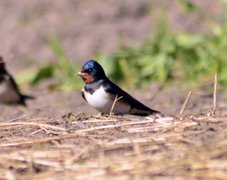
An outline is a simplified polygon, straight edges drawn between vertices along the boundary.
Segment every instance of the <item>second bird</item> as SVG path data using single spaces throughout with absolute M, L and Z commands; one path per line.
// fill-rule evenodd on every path
M 26 104 L 26 99 L 33 99 L 33 97 L 21 94 L 19 88 L 14 79 L 8 72 L 6 69 L 5 64 L 1 56 L 0 58 L 0 104 L 19 104 L 25 106 Z
M 106 76 L 104 70 L 100 64 L 93 60 L 88 60 L 83 66 L 80 72 L 77 74 L 82 77 L 82 78 L 86 84 L 84 88 L 83 88 L 81 92 L 83 97 L 88 103 L 90 105 L 99 111 L 104 114 L 109 114 L 113 105 L 115 98 L 119 98 L 112 110 L 113 113 L 117 115 L 131 114 L 134 115 L 145 116 L 153 114 L 160 113 L 160 112 L 152 109 L 146 106 L 134 98 L 115 84 L 110 80 Z

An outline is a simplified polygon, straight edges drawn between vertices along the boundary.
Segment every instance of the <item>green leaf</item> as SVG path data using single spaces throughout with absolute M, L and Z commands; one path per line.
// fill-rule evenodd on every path
M 49 78 L 53 78 L 54 76 L 55 66 L 51 64 L 44 66 L 40 68 L 34 77 L 31 82 L 32 84 L 36 84 L 41 81 Z
M 193 35 L 192 35 L 184 33 L 179 33 L 177 37 L 176 35 L 176 42 L 178 46 L 185 48 L 192 48 L 196 46 L 202 42 L 204 41 L 202 37 L 203 36 Z

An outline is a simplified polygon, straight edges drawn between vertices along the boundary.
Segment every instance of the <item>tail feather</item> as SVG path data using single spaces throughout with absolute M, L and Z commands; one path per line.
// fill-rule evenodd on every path
M 34 96 L 26 95 L 22 95 L 23 99 L 26 99 L 24 100 L 29 99 L 35 99 L 35 97 Z
M 131 110 L 130 113 L 131 114 L 133 115 L 146 116 L 154 114 L 160 114 L 161 112 L 151 109 L 147 110 L 137 109 L 135 108 Z
M 35 97 L 27 95 L 21 95 L 21 97 L 19 103 L 20 104 L 24 106 L 27 106 L 26 101 L 26 100 L 30 100 L 35 99 Z

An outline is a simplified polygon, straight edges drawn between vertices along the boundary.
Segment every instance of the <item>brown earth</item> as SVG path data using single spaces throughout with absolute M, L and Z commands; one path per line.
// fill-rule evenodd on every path
M 192 90 L 192 95 L 182 116 L 178 115 L 189 90 L 188 88 L 179 89 L 180 85 L 173 85 L 166 89 L 155 84 L 143 90 L 129 90 L 130 93 L 149 106 L 162 112 L 168 116 L 167 118 L 159 117 L 148 117 L 144 118 L 133 116 L 118 117 L 114 116 L 108 117 L 99 116 L 97 111 L 87 105 L 82 99 L 78 90 L 71 92 L 51 92 L 47 90 L 45 83 L 31 88 L 30 93 L 37 98 L 28 102 L 28 107 L 12 106 L 0 106 L 0 179 L 120 179 L 151 179 L 227 179 L 227 133 L 226 129 L 227 116 L 226 89 L 219 87 L 217 95 L 218 108 L 215 115 L 212 114 L 213 104 L 212 90 L 212 84 L 206 85 L 202 90 Z M 209 31 L 207 25 L 211 17 L 219 21 L 219 15 L 225 7 L 216 2 L 198 0 L 196 4 L 203 10 L 199 14 L 189 14 L 185 13 L 178 1 L 152 1 L 146 0 L 106 1 L 96 0 L 92 1 L 66 0 L 44 1 L 12 0 L 1 2 L 0 9 L 1 30 L 0 35 L 1 41 L 0 48 L 10 70 L 15 75 L 23 72 L 25 68 L 34 69 L 48 61 L 54 62 L 54 56 L 47 42 L 48 38 L 53 34 L 57 34 L 62 42 L 67 55 L 72 62 L 80 61 L 81 62 L 99 52 L 111 52 L 121 43 L 126 43 L 135 46 L 141 43 L 150 33 L 163 11 L 167 13 L 171 28 L 177 31 L 184 29 L 192 31 Z
M 178 31 L 185 30 L 193 32 L 198 31 L 204 31 L 209 32 L 209 27 L 211 20 L 221 21 L 226 7 L 218 1 L 210 1 L 196 0 L 194 2 L 200 10 L 193 13 L 186 13 L 183 7 L 179 0 L 166 1 L 164 0 L 159 1 L 151 0 L 120 0 L 110 1 L 94 0 L 90 1 L 86 0 L 82 1 L 78 0 L 59 0 L 51 1 L 41 0 L 37 1 L 23 0 L 19 1 L 15 0 L 2 0 L 0 6 L 0 16 L 1 28 L 0 37 L 1 41 L 0 46 L 1 54 L 8 63 L 13 72 L 21 72 L 26 67 L 32 68 L 36 70 L 38 66 L 46 62 L 55 62 L 55 57 L 48 44 L 48 39 L 53 35 L 57 35 L 62 43 L 65 50 L 66 54 L 72 62 L 82 62 L 93 57 L 96 53 L 112 52 L 121 44 L 127 44 L 135 46 L 141 43 L 144 39 L 150 35 L 158 20 L 166 16 L 172 30 Z
M 132 178 L 147 179 L 149 178 L 166 179 L 178 178 L 183 179 L 226 179 L 227 175 L 227 140 L 227 123 L 226 119 L 227 115 L 227 107 L 218 108 L 217 114 L 214 116 L 208 111 L 212 109 L 208 102 L 202 111 L 207 113 L 198 115 L 194 115 L 188 111 L 183 116 L 177 117 L 172 116 L 160 117 L 153 116 L 144 118 L 133 116 L 128 116 L 120 117 L 114 116 L 108 117 L 88 114 L 95 114 L 75 93 L 71 95 L 54 93 L 54 94 L 46 96 L 48 101 L 41 98 L 29 103 L 29 108 L 1 106 L 0 141 L 0 179 L 79 179 L 128 179 Z M 158 107 L 165 106 L 168 110 L 161 108 L 165 111 L 175 108 L 174 101 L 172 106 L 163 105 L 164 103 L 153 106 Z M 206 102 L 213 101 L 209 97 Z M 189 101 L 189 107 L 194 103 Z M 203 107 L 195 105 L 196 109 Z
M 176 88 L 148 93 L 134 92 L 135 96 L 152 107 L 168 115 L 164 117 L 153 116 L 149 117 L 140 117 L 127 115 L 122 117 L 116 116 L 109 117 L 97 115 L 98 112 L 87 105 L 78 92 L 54 92 L 50 94 L 49 92 L 36 91 L 36 100 L 30 101 L 27 108 L 16 106 L 1 106 L 0 129 L 0 179 L 105 179 L 129 179 L 133 178 L 144 179 L 171 179 L 175 178 L 186 179 L 226 179 L 227 175 L 227 104 L 222 97 L 218 95 L 218 107 L 215 115 L 212 114 L 212 95 L 194 90 L 183 115 L 179 116 L 179 112 L 188 92 L 176 94 Z

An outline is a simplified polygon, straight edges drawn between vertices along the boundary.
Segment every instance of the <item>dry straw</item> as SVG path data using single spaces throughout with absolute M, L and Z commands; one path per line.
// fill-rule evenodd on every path
M 213 99 L 213 116 L 201 115 L 185 115 L 186 108 L 189 103 L 191 92 L 189 92 L 182 106 L 180 113 L 181 119 L 176 117 L 166 116 L 161 117 L 155 116 L 151 116 L 144 118 L 129 116 L 119 117 L 111 114 L 107 117 L 101 116 L 87 116 L 79 114 L 72 117 L 66 116 L 59 121 L 59 119 L 35 118 L 31 119 L 28 116 L 24 115 L 17 119 L 13 119 L 7 123 L 0 123 L 0 179 L 7 179 L 11 180 L 18 179 L 102 179 L 175 179 L 227 179 L 227 115 L 215 114 L 217 105 L 217 76 L 215 76 Z M 111 110 L 112 113 L 115 103 L 120 99 L 116 97 Z M 71 124 L 65 125 L 66 121 Z
M 84 128 L 78 130 L 75 125 L 80 122 L 75 119 L 69 132 L 63 127 L 43 123 L 33 122 L 25 122 L 21 120 L 20 122 L 0 123 L 0 130 L 2 135 L 0 146 L 0 179 L 54 179 L 60 177 L 68 179 L 75 178 L 88 179 L 92 178 L 102 179 L 120 177 L 124 179 L 132 177 L 146 178 L 153 177 L 178 178 L 183 179 L 204 178 L 202 179 L 215 178 L 225 179 L 227 170 L 227 161 L 226 157 L 227 153 L 227 134 L 225 117 L 213 117 L 201 116 L 190 118 L 186 118 L 182 121 L 176 118 L 170 117 L 149 117 L 146 119 L 139 119 L 128 117 L 123 118 L 115 116 L 107 117 L 84 117 Z M 54 135 L 51 131 L 58 132 Z

